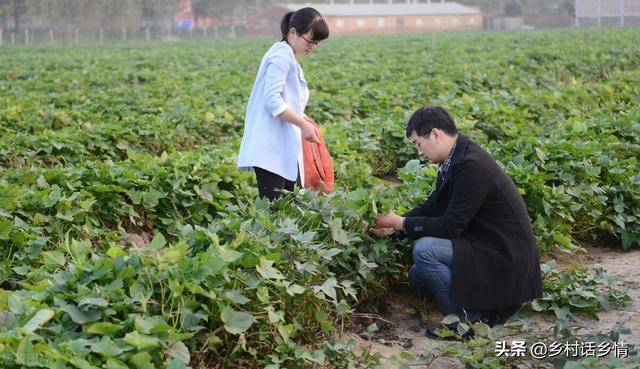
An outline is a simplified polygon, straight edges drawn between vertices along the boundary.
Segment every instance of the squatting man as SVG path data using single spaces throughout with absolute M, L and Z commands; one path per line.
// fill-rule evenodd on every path
M 449 113 L 443 107 L 423 107 L 414 113 L 407 124 L 406 135 L 415 145 L 419 153 L 432 163 L 439 165 L 435 189 L 422 204 L 401 216 L 393 212 L 377 215 L 375 224 L 369 231 L 380 237 L 396 234 L 416 241 L 412 251 L 413 263 L 409 271 L 409 286 L 420 294 L 434 299 L 443 315 L 456 314 L 461 321 L 473 322 L 482 321 L 490 325 L 502 324 L 526 302 L 542 296 L 542 282 L 536 242 L 524 202 L 511 178 L 486 151 L 458 130 Z M 438 337 L 438 326 L 427 327 L 426 336 Z

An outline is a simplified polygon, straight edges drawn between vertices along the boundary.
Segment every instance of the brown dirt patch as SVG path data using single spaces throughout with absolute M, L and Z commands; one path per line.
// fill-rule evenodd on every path
M 390 292 L 386 307 L 383 314 L 358 317 L 354 317 L 356 323 L 342 338 L 347 340 L 353 339 L 359 348 L 367 348 L 382 355 L 382 369 L 396 368 L 391 357 L 405 351 L 418 359 L 410 368 L 465 368 L 457 359 L 444 357 L 430 358 L 435 349 L 451 342 L 433 340 L 424 336 L 425 325 L 439 322 L 442 318 L 434 304 L 421 300 L 409 287 L 400 287 Z M 640 250 L 624 252 L 620 249 L 585 244 L 583 252 L 558 257 L 558 268 L 565 268 L 575 263 L 591 266 L 598 264 L 603 266 L 607 273 L 621 280 L 629 290 L 629 295 L 634 299 L 628 306 L 600 312 L 597 319 L 590 317 L 584 317 L 592 331 L 607 333 L 617 325 L 623 324 L 631 330 L 630 334 L 621 336 L 620 340 L 630 345 L 640 346 L 640 272 Z M 526 318 L 524 323 L 546 329 L 553 327 L 554 318 L 547 315 L 538 314 Z M 375 322 L 380 330 L 371 336 L 363 334 L 368 326 Z M 532 363 L 536 368 L 548 367 L 541 363 Z

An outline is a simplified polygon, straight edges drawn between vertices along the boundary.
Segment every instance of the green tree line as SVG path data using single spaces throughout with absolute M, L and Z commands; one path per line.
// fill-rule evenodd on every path
M 166 25 L 171 23 L 179 5 L 179 0 L 0 0 L 0 29 L 44 28 L 61 29 L 131 28 Z M 192 6 L 194 17 L 206 17 L 223 19 L 230 16 L 249 15 L 260 9 L 271 5 L 271 0 L 192 0 Z

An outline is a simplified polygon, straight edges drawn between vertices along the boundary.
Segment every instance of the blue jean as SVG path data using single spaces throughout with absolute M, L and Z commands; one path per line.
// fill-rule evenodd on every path
M 453 263 L 453 248 L 451 240 L 432 237 L 422 237 L 416 241 L 413 251 L 413 264 L 409 271 L 409 283 L 410 287 L 416 290 L 424 296 L 435 299 L 441 312 L 446 316 L 453 313 L 457 315 L 461 321 L 475 321 L 480 319 L 480 312 L 461 309 L 454 309 L 451 297 L 451 286 Z

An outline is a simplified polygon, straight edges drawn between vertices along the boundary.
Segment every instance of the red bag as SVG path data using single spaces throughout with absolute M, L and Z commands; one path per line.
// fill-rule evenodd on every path
M 327 193 L 333 191 L 334 185 L 334 170 L 333 161 L 329 153 L 323 137 L 319 129 L 317 130 L 319 143 L 314 143 L 302 138 L 302 143 L 304 166 L 304 188 L 312 189 L 323 193 Z M 312 123 L 318 128 L 317 123 Z

